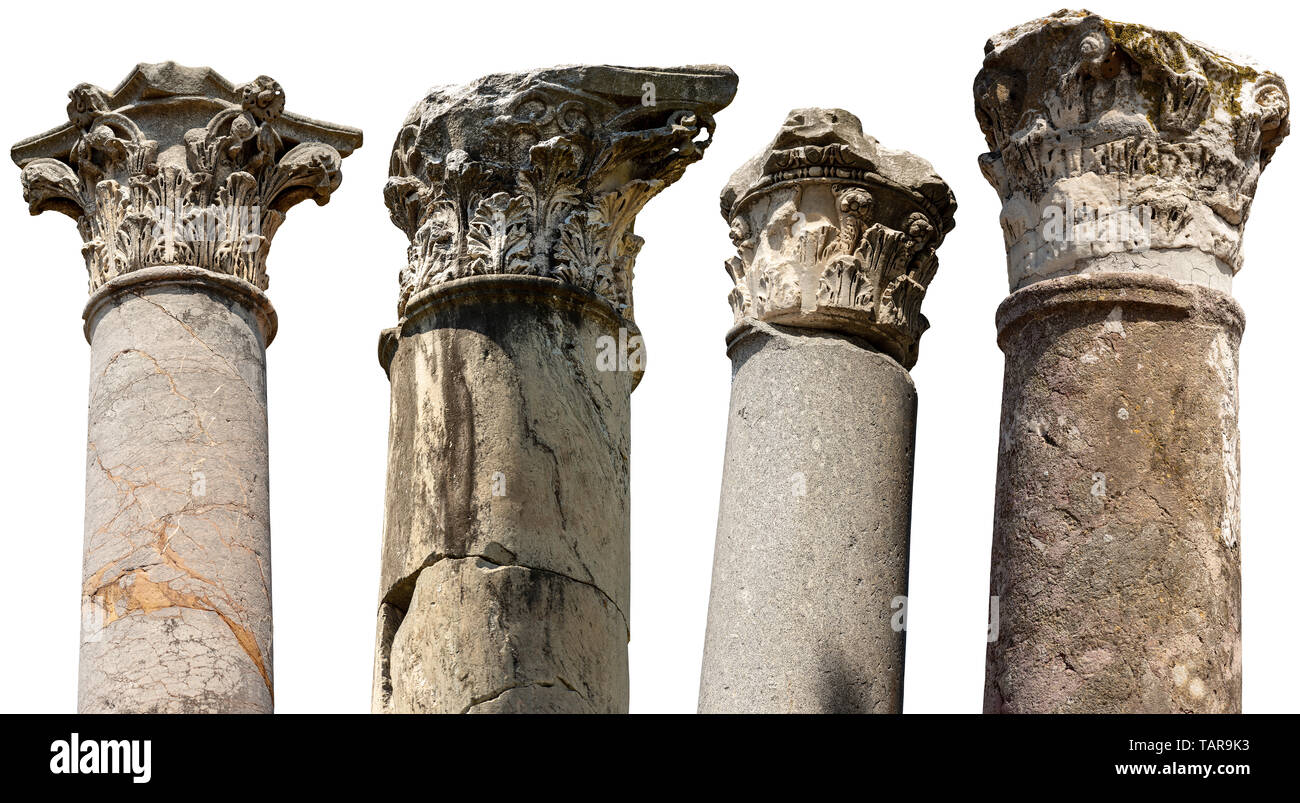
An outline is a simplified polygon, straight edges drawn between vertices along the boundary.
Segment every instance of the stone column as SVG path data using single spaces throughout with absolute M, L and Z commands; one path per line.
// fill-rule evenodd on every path
M 975 85 L 976 111 L 991 151 L 980 159 L 985 174 L 1001 198 L 1011 294 L 997 311 L 998 341 L 1006 356 L 990 592 L 997 600 L 988 651 L 985 712 L 1239 712 L 1241 657 L 1237 359 L 1244 318 L 1229 289 L 1242 260 L 1241 235 L 1260 173 L 1287 132 L 1288 98 L 1281 78 L 1235 61 L 1172 33 L 1102 19 L 1091 13 L 1063 11 L 992 38 Z
M 728 68 L 636 69 L 592 65 L 488 76 L 464 87 L 435 88 L 409 114 L 396 140 L 385 197 L 394 222 L 410 236 L 407 265 L 400 274 L 399 324 L 381 335 L 380 358 L 392 385 L 387 496 L 373 694 L 374 712 L 627 712 L 628 688 L 630 394 L 642 374 L 644 352 L 632 312 L 632 263 L 643 241 L 632 232 L 636 212 L 701 158 L 714 130 L 713 114 L 731 102 L 738 80 Z
M 54 209 L 76 219 L 90 280 L 84 330 L 91 349 L 79 703 L 81 713 L 271 712 L 273 695 L 265 350 L 276 332 L 276 315 L 267 297 L 266 257 L 272 236 L 290 207 L 308 197 L 323 205 L 341 182 L 340 161 L 362 142 L 360 132 L 283 112 L 284 96 L 279 84 L 265 76 L 236 87 L 211 70 L 168 63 L 138 66 L 112 93 L 84 83 L 70 92 L 69 123 L 13 147 L 32 214 Z
M 927 162 L 908 153 L 887 150 L 863 133 L 858 118 L 839 109 L 798 109 L 790 113 L 772 145 L 736 172 L 722 193 L 722 210 L 739 253 L 726 266 L 736 285 L 729 297 L 737 325 L 726 336 L 733 367 L 727 443 L 699 704 L 700 712 L 901 712 L 905 608 L 917 396 L 909 372 L 917 359 L 919 338 L 928 325 L 919 307 L 937 268 L 936 250 L 954 223 L 955 199 Z

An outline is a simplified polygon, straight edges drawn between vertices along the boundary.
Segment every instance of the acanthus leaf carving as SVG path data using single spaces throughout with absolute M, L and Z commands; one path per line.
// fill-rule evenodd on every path
M 614 246 L 610 237 L 611 228 L 597 209 L 585 209 L 571 213 L 562 224 L 554 256 L 555 266 L 552 275 L 569 283 L 602 295 L 618 308 L 620 304 L 614 284 L 614 272 L 615 264 L 612 252 Z
M 738 254 L 725 262 L 735 286 L 728 296 L 737 324 L 750 317 L 771 323 L 836 331 L 865 338 L 909 368 L 915 363 L 920 336 L 928 325 L 920 311 L 921 301 L 937 269 L 936 249 L 952 226 L 956 204 L 949 189 L 924 161 L 908 153 L 888 151 L 863 134 L 857 117 L 839 109 L 798 109 L 791 112 L 773 144 L 735 173 L 722 195 L 722 212 L 731 224 L 731 237 Z
M 553 242 L 570 210 L 581 203 L 580 171 L 584 157 L 582 146 L 571 138 L 556 137 L 532 147 L 529 151 L 529 165 L 518 173 L 518 187 L 529 204 L 532 220 L 525 223 L 532 236 L 531 252 L 533 261 L 529 271 L 536 275 L 545 275 L 548 269 L 547 256 L 551 253 Z
M 1289 102 L 1282 78 L 1227 57 L 1175 33 L 1105 19 L 1091 12 L 1066 10 L 1019 26 L 991 39 L 974 86 L 977 116 L 990 149 L 980 160 L 983 173 L 1000 195 L 1011 289 L 1086 269 L 1098 257 L 1152 251 L 1181 251 L 1182 258 L 1134 260 L 1134 268 L 1226 291 L 1242 262 L 1241 235 L 1261 172 L 1288 131 Z
M 360 144 L 360 132 L 283 117 L 284 94 L 278 83 L 264 76 L 236 88 L 211 71 L 167 65 L 144 65 L 113 94 L 85 83 L 70 91 L 68 132 L 73 143 L 63 151 L 39 137 L 16 144 L 13 155 L 22 167 L 24 193 L 33 214 L 48 210 L 64 212 L 79 222 L 92 292 L 113 278 L 138 269 L 160 265 L 185 265 L 236 276 L 263 290 L 267 287 L 266 259 L 271 239 L 290 206 L 309 198 L 323 204 L 341 183 L 340 159 Z M 325 134 L 333 143 L 303 139 L 304 131 Z M 195 94 L 194 84 L 206 84 L 209 94 Z M 149 108 L 162 103 L 161 118 Z M 184 131 L 177 143 L 168 140 L 178 131 Z
M 479 202 L 470 221 L 467 237 L 467 250 L 470 260 L 470 274 L 475 275 L 509 273 L 527 273 L 531 271 L 530 252 L 530 237 L 528 226 L 531 204 L 522 196 L 511 197 L 507 192 L 497 192 Z
M 702 156 L 712 132 L 712 114 L 728 103 L 735 89 L 735 75 L 724 68 L 690 68 L 680 71 L 630 71 L 626 68 L 563 68 L 487 78 L 463 88 L 437 88 L 410 113 L 395 142 L 385 197 L 393 222 L 411 238 L 406 267 L 399 273 L 399 314 L 404 314 L 410 297 L 450 280 L 481 274 L 529 275 L 555 279 L 595 293 L 630 320 L 632 312 L 632 271 L 643 240 L 633 233 L 634 218 L 647 202 Z M 643 106 L 639 88 L 643 79 L 659 81 L 659 105 Z M 628 92 L 622 73 L 635 73 L 637 93 Z

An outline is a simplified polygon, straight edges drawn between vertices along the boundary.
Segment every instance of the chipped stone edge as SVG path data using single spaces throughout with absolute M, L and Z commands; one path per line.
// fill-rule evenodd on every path
M 999 345 L 1004 351 L 1011 335 L 1028 323 L 1049 316 L 1059 307 L 1086 304 L 1105 306 L 1142 306 L 1171 309 L 1187 316 L 1197 313 L 1208 315 L 1239 337 L 1244 331 L 1245 315 L 1241 305 L 1230 295 L 1204 286 L 1181 283 L 1163 276 L 1138 273 L 1103 273 L 1068 275 L 1036 282 L 1013 292 L 998 307 L 995 318 Z

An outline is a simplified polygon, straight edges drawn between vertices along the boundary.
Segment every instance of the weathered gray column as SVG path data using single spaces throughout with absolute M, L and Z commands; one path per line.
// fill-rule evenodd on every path
M 793 110 L 771 146 L 736 172 L 722 194 L 722 209 L 739 252 L 726 266 L 736 285 L 729 298 L 737 321 L 726 340 L 733 367 L 728 433 L 699 705 L 700 712 L 901 712 L 905 607 L 917 396 L 908 370 L 915 364 L 920 336 L 928 325 L 919 307 L 937 268 L 936 250 L 953 225 L 954 195 L 927 162 L 908 153 L 889 151 L 863 133 L 858 118 L 838 108 Z
M 52 209 L 73 216 L 83 237 L 91 294 L 83 316 L 91 351 L 79 704 L 82 713 L 268 712 L 272 710 L 272 638 L 265 351 L 276 331 L 276 315 L 267 297 L 266 257 L 272 237 L 289 207 L 308 197 L 323 205 L 341 181 L 340 161 L 362 142 L 360 132 L 283 113 L 284 95 L 278 83 L 264 76 L 237 88 L 207 68 L 190 69 L 169 63 L 138 66 L 112 93 L 84 83 L 70 92 L 69 123 L 13 146 L 12 157 L 22 168 L 23 191 L 33 214 Z
M 1230 294 L 1231 278 L 1242 265 L 1241 236 L 1260 173 L 1287 132 L 1288 98 L 1282 79 L 1224 57 L 1176 34 L 1110 21 L 1085 12 L 1059 12 L 991 39 L 975 88 L 977 114 L 991 150 L 981 161 L 986 176 L 1001 195 L 1011 293 L 997 312 L 998 339 L 1006 357 L 990 594 L 997 598 L 986 675 L 985 712 L 1236 712 L 1241 707 L 1241 635 L 1237 357 L 1244 316 Z
M 381 335 L 380 358 L 392 385 L 387 496 L 373 696 L 374 712 L 626 712 L 628 704 L 630 394 L 640 377 L 645 355 L 632 314 L 632 263 L 643 241 L 632 232 L 636 212 L 701 157 L 714 129 L 712 115 L 730 102 L 738 80 L 727 68 L 636 69 L 594 66 L 488 76 L 464 87 L 436 88 L 409 113 L 395 144 L 385 196 L 394 221 L 412 240 L 400 279 L 399 325 Z

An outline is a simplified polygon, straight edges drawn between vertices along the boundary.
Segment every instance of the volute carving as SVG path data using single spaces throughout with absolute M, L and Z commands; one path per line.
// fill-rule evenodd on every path
M 393 149 L 385 198 L 393 221 L 410 239 L 407 264 L 400 274 L 399 315 L 414 294 L 451 280 L 478 275 L 507 274 L 550 277 L 598 294 L 626 318 L 632 318 L 632 270 L 643 240 L 633 232 L 636 213 L 702 156 L 712 138 L 713 114 L 730 103 L 738 79 L 728 68 L 708 66 L 660 70 L 611 67 L 560 67 L 519 74 L 486 76 L 466 86 L 434 88 L 407 116 Z
M 185 265 L 236 276 L 263 290 L 267 287 L 266 258 L 272 238 L 291 206 L 309 198 L 323 205 L 341 182 L 341 160 L 361 144 L 361 132 L 284 113 L 284 90 L 266 75 L 237 88 L 209 69 L 183 67 L 169 63 L 141 65 L 111 94 L 91 84 L 80 84 L 69 93 L 68 125 L 16 144 L 11 153 L 22 169 L 23 194 L 33 215 L 51 209 L 73 217 L 81 233 L 91 292 L 117 276 L 150 266 Z

